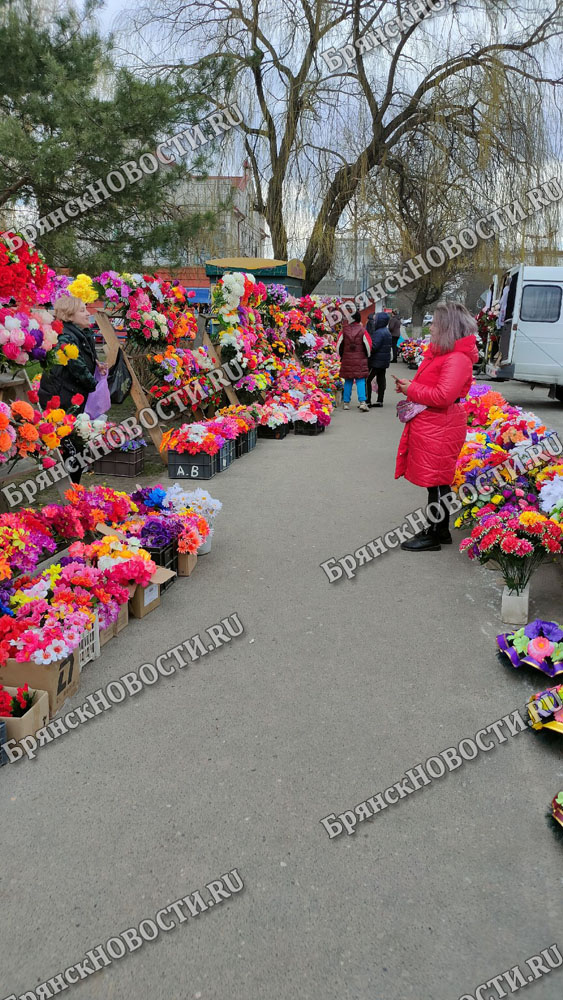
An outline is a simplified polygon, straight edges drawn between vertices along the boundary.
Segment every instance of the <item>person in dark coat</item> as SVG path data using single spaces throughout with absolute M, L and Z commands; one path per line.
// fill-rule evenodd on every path
M 367 400 L 368 406 L 381 407 L 383 403 L 386 386 L 386 371 L 390 364 L 392 348 L 392 339 L 388 323 L 390 317 L 384 312 L 379 312 L 373 318 L 372 327 L 374 331 L 372 335 L 372 346 L 369 361 L 369 373 L 367 381 Z M 377 382 L 377 403 L 371 404 L 372 390 L 372 384 L 374 377 Z
M 357 310 L 352 316 L 352 323 L 344 323 L 339 337 L 337 341 L 337 349 L 341 358 L 340 377 L 344 379 L 343 400 L 343 407 L 346 411 L 349 407 L 353 384 L 355 380 L 360 410 L 368 411 L 366 400 L 366 379 L 369 373 L 368 360 L 371 350 L 371 339 L 361 323 L 361 315 Z
M 71 357 L 66 365 L 56 365 L 42 375 L 39 388 L 39 403 L 43 409 L 54 396 L 59 397 L 61 409 L 67 410 L 74 405 L 74 413 L 84 412 L 88 395 L 97 388 L 96 372 L 101 375 L 107 374 L 107 365 L 98 362 L 96 352 L 95 339 L 90 329 L 91 318 L 84 301 L 73 296 L 61 296 L 54 304 L 54 316 L 63 322 L 63 329 L 58 339 L 57 348 L 62 348 L 71 344 L 75 349 L 76 357 Z M 80 443 L 72 435 L 61 443 L 61 451 L 65 460 L 75 456 L 80 449 Z M 69 473 L 72 482 L 79 483 L 82 469 L 79 465 L 78 469 Z M 83 402 L 77 406 L 72 403 L 72 398 L 78 394 L 83 396 Z
M 399 316 L 397 311 L 393 310 L 389 318 L 389 328 L 392 340 L 392 359 L 395 364 L 398 360 L 398 344 L 401 334 L 401 325 Z

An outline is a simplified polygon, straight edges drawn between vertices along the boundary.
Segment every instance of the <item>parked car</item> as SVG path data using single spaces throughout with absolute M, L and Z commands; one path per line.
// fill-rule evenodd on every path
M 490 333 L 487 354 L 486 375 L 501 380 L 513 379 L 533 385 L 550 385 L 552 393 L 558 400 L 563 402 L 563 318 L 562 311 L 563 289 L 563 267 L 521 265 L 514 266 L 509 272 L 509 287 L 506 301 L 505 318 L 501 330 L 497 330 L 493 342 Z M 500 358 L 494 362 L 490 359 L 498 352 Z

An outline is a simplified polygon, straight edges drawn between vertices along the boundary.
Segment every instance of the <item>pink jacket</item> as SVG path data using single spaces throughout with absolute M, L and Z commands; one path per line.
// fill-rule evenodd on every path
M 456 341 L 452 351 L 446 354 L 434 354 L 432 348 L 420 366 L 408 390 L 407 399 L 424 405 L 428 408 L 420 413 L 405 425 L 398 448 L 395 478 L 403 476 L 415 485 L 426 487 L 452 484 L 457 460 L 466 437 L 466 418 L 464 410 L 456 401 L 467 394 L 472 382 L 472 366 L 478 359 L 475 336 L 471 335 Z

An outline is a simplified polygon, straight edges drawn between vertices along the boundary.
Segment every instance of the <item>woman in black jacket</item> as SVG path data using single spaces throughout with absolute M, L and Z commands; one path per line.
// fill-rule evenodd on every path
M 54 304 L 55 318 L 63 321 L 63 329 L 56 346 L 61 349 L 67 345 L 73 345 L 77 350 L 77 357 L 69 359 L 66 365 L 56 365 L 42 375 L 39 388 L 39 403 L 44 409 L 51 397 L 58 396 L 63 409 L 68 410 L 72 404 L 72 397 L 79 393 L 85 398 L 74 412 L 84 412 L 88 395 L 96 389 L 97 384 L 95 376 L 96 372 L 101 375 L 107 374 L 107 365 L 97 362 L 95 339 L 90 329 L 91 317 L 84 302 L 79 298 L 71 296 L 61 296 Z M 61 451 L 65 460 L 75 456 L 77 452 L 81 452 L 80 442 L 72 435 L 61 443 Z M 69 474 L 72 482 L 79 483 L 82 470 L 81 466 Z
M 386 385 L 386 370 L 390 365 L 392 349 L 392 338 L 388 323 L 390 319 L 386 313 L 381 312 L 370 318 L 372 327 L 372 332 L 368 326 L 368 332 L 371 332 L 372 346 L 369 362 L 370 371 L 367 381 L 367 398 L 369 407 L 382 407 Z M 372 388 L 372 381 L 376 377 L 378 394 L 376 404 L 371 404 Z

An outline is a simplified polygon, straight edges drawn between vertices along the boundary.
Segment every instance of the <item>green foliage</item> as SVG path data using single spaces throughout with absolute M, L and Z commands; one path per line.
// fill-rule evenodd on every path
M 154 151 L 159 142 L 199 121 L 211 108 L 203 97 L 193 95 L 180 68 L 166 79 L 142 80 L 125 68 L 116 69 L 112 62 L 111 43 L 101 38 L 91 19 L 99 4 L 93 0 L 80 13 L 71 9 L 53 18 L 48 25 L 35 15 L 33 3 L 0 5 L 0 217 L 11 218 L 6 211 L 17 203 L 31 207 L 32 217 L 39 219 L 60 207 L 126 161 L 137 160 L 142 153 Z M 214 221 L 208 212 L 184 218 L 174 205 L 173 188 L 188 174 L 206 171 L 206 147 L 187 155 L 188 164 L 173 164 L 127 186 L 84 214 L 37 238 L 37 245 L 50 263 L 92 273 L 107 268 L 142 268 L 146 255 L 161 255 L 172 263 L 181 263 L 187 242 Z

